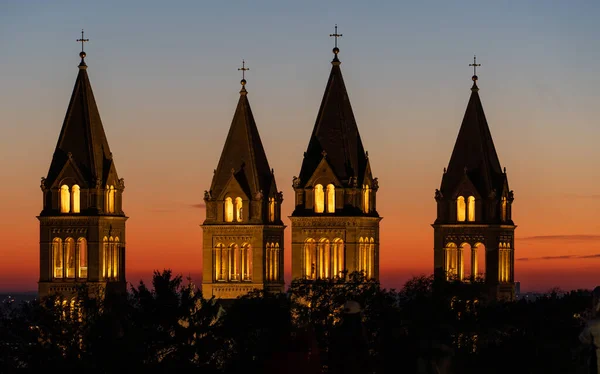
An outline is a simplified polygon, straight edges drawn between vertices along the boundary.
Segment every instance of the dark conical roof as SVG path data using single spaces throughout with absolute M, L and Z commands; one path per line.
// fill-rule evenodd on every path
M 111 167 L 112 157 L 89 80 L 85 63 L 82 61 L 64 121 L 46 180 L 47 186 L 52 186 L 68 160 L 70 153 L 74 162 L 89 186 L 95 186 L 98 180 L 104 184 L 108 176 Z
M 212 181 L 211 192 L 216 197 L 225 189 L 234 169 L 234 177 L 251 198 L 261 189 L 266 196 L 272 188 L 276 189 L 274 178 L 268 163 L 267 159 L 250 106 L 245 88 L 242 88 L 241 94 L 219 162 Z
M 468 177 L 483 197 L 487 197 L 494 188 L 500 194 L 505 179 L 486 119 L 476 84 L 474 83 L 472 91 L 447 170 L 442 179 L 441 191 L 445 194 L 451 194 L 455 190 L 465 174 L 465 170 Z
M 360 185 L 366 169 L 367 160 L 340 68 L 340 63 L 336 56 L 332 63 L 332 67 L 316 121 L 302 165 L 300 173 L 301 184 L 304 185 L 311 177 L 323 157 L 324 150 L 329 164 L 340 181 L 347 181 L 352 177 L 356 177 Z

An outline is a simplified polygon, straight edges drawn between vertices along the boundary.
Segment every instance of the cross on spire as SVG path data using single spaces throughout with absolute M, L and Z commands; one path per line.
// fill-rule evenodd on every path
M 342 37 L 342 34 L 338 34 L 338 27 L 336 23 L 335 25 L 335 32 L 334 34 L 330 34 L 330 37 L 334 37 L 335 39 L 335 44 L 334 48 L 336 49 L 338 48 L 337 45 L 338 37 Z
M 81 52 L 84 52 L 84 44 L 85 42 L 89 42 L 89 39 L 85 39 L 84 36 L 84 31 L 82 28 L 81 33 L 81 39 L 78 39 L 75 41 L 80 42 L 81 42 L 81 46 L 82 48 Z
M 476 61 L 476 55 L 474 55 L 473 64 L 469 64 L 469 66 L 472 66 L 474 70 L 473 76 L 473 80 L 475 81 L 477 80 L 476 69 L 479 66 L 481 66 L 481 64 L 477 64 Z
M 242 67 L 237 69 L 239 70 L 237 71 L 242 71 L 242 77 L 241 84 L 244 85 L 246 84 L 245 75 L 245 71 L 247 71 L 250 69 L 245 67 L 245 60 L 242 60 Z

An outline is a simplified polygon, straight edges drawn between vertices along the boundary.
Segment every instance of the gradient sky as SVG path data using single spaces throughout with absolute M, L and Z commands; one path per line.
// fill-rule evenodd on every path
M 40 177 L 46 176 L 77 73 L 80 29 L 85 28 L 88 71 L 119 175 L 125 179 L 124 209 L 127 215 L 127 276 L 130 283 L 149 278 L 153 269 L 169 268 L 198 280 L 201 269 L 201 224 L 204 218 L 203 191 L 208 189 L 238 100 L 240 59 L 246 59 L 249 98 L 268 158 L 284 196 L 283 215 L 290 215 L 293 206 L 292 177 L 298 174 L 330 69 L 333 25 L 339 24 L 342 69 L 361 134 L 375 176 L 379 178 L 378 209 L 381 216 L 381 278 L 384 286 L 397 288 L 411 276 L 433 272 L 433 222 L 436 210 L 434 194 L 450 156 L 470 93 L 473 53 L 478 55 L 480 94 L 502 166 L 507 168 L 510 186 L 516 192 L 512 215 L 517 226 L 515 241 L 516 277 L 523 290 L 590 288 L 600 284 L 600 90 L 600 38 L 597 21 L 600 17 L 598 1 L 414 2 L 384 1 L 126 1 L 3 1 L 0 5 L 0 232 L 1 238 L 0 291 L 35 290 L 38 278 L 39 226 L 36 216 L 42 209 Z M 286 231 L 286 274 L 290 271 L 290 227 Z

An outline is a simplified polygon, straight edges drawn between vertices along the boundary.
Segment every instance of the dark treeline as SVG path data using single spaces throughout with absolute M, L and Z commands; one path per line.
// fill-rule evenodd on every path
M 256 291 L 222 306 L 215 299 L 204 299 L 194 284 L 168 271 L 155 272 L 151 288 L 141 282 L 124 298 L 88 298 L 89 290 L 83 288 L 73 304 L 57 297 L 14 306 L 5 305 L 0 324 L 0 372 L 162 373 L 185 369 L 200 373 L 481 373 L 586 373 L 587 350 L 577 341 L 583 322 L 582 318 L 591 304 L 590 291 L 573 291 L 560 297 L 554 293 L 531 302 L 495 302 L 478 298 L 482 289 L 482 283 L 435 283 L 430 276 L 411 279 L 400 291 L 381 289 L 378 282 L 364 279 L 360 273 L 351 273 L 345 283 L 338 280 L 294 281 L 286 294 L 268 294 Z

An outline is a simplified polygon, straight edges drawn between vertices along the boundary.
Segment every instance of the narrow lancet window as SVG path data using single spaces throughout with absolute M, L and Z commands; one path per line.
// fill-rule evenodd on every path
M 369 213 L 370 211 L 370 207 L 371 191 L 369 185 L 363 185 L 363 212 L 365 213 Z
M 230 263 L 230 270 L 229 279 L 233 281 L 240 281 L 240 250 L 238 244 L 231 244 L 229 249 L 231 254 Z
M 274 260 L 273 273 L 273 280 L 275 281 L 279 281 L 280 273 L 280 252 L 279 243 L 275 243 L 275 245 L 273 249 L 274 253 L 273 260 Z
M 77 242 L 78 269 L 78 278 L 87 278 L 88 274 L 88 253 L 87 242 L 85 238 L 79 238 Z
M 54 278 L 63 278 L 63 244 L 61 238 L 54 238 L 52 244 L 53 268 L 53 274 Z
M 330 249 L 331 251 L 329 239 L 321 239 L 319 243 L 318 252 L 318 256 L 317 269 L 319 278 L 330 278 L 330 268 L 331 270 L 330 263 L 331 256 Z
M 467 203 L 468 207 L 468 221 L 472 222 L 475 221 L 475 197 L 473 196 L 469 196 L 468 199 Z
M 316 279 L 316 264 L 317 260 L 316 251 L 316 243 L 315 239 L 309 238 L 305 240 L 304 249 L 304 274 L 305 278 L 310 279 Z
M 76 184 L 72 186 L 72 191 L 71 195 L 72 199 L 72 207 L 71 212 L 74 213 L 80 213 L 80 187 Z
M 224 256 L 226 259 L 226 254 L 224 254 L 225 250 L 225 244 L 219 243 L 215 246 L 214 257 L 214 262 L 215 280 L 220 281 L 224 281 L 225 279 L 226 265 L 223 261 Z
M 324 211 L 324 192 L 323 187 L 321 184 L 317 184 L 314 188 L 314 211 L 317 213 L 323 213 Z
M 456 205 L 457 213 L 457 221 L 462 222 L 464 222 L 466 217 L 466 205 L 465 200 L 463 196 L 459 196 L 457 199 L 457 207 Z
M 238 222 L 242 222 L 243 218 L 243 206 L 242 199 L 239 197 L 238 196 L 235 200 L 235 211 L 236 221 Z
M 73 238 L 67 238 L 65 241 L 65 272 L 66 278 L 75 278 L 75 267 L 76 263 L 75 248 L 75 243 Z
M 275 198 L 271 197 L 270 199 L 269 197 L 269 222 L 274 222 L 275 220 Z
M 224 211 L 225 221 L 228 222 L 233 222 L 233 205 L 232 198 L 228 196 L 225 200 L 224 205 Z
M 252 248 L 250 244 L 244 243 L 242 247 L 242 280 L 247 281 L 252 281 L 252 269 L 253 265 L 252 256 Z
M 328 186 L 327 184 L 327 212 L 330 213 L 335 213 L 335 188 L 333 184 L 329 184 Z
M 344 269 L 345 264 L 344 263 L 344 243 L 342 239 L 336 238 L 333 242 L 332 264 L 333 266 L 332 277 L 341 277 Z
M 60 188 L 60 209 L 61 213 L 69 213 L 70 211 L 70 194 L 69 187 L 66 185 L 62 185 Z
M 102 241 L 103 245 L 102 255 L 103 265 L 103 270 L 102 274 L 105 279 L 109 277 L 109 266 L 110 268 L 109 260 L 110 256 L 109 255 L 109 242 L 107 237 L 105 236 Z
M 119 268 L 120 260 L 119 262 L 120 244 L 119 237 L 114 238 L 113 248 L 113 252 L 111 257 L 113 262 L 112 264 L 113 274 L 114 275 L 112 275 L 114 279 L 118 279 L 119 275 Z

